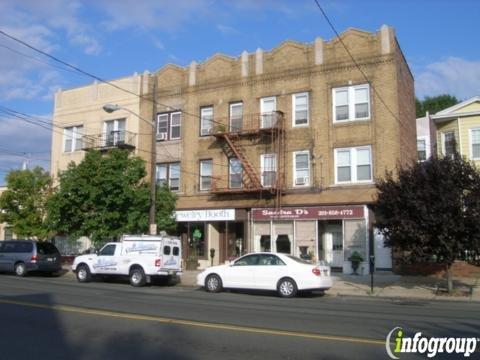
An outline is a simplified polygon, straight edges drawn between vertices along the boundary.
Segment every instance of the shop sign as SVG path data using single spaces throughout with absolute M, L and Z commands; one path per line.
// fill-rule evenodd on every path
M 235 220 L 235 209 L 211 209 L 207 210 L 198 210 L 176 211 L 175 216 L 177 222 L 184 222 L 207 221 L 218 221 Z
M 252 216 L 253 220 L 283 220 L 332 219 L 339 219 L 360 218 L 364 217 L 364 206 L 325 206 L 323 207 L 303 207 L 295 208 L 291 207 L 278 209 L 273 208 L 257 209 L 252 209 Z

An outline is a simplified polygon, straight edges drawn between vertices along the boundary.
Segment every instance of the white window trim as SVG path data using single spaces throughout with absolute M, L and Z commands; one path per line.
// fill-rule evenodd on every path
M 200 160 L 200 172 L 199 187 L 200 191 L 210 191 L 212 187 L 213 175 L 213 160 L 211 159 L 204 159 Z M 203 171 L 202 170 L 203 166 L 202 166 L 206 161 L 210 162 L 211 166 L 211 174 L 209 175 L 203 175 Z M 202 178 L 207 176 L 210 176 L 211 180 L 210 185 L 210 187 L 206 189 L 202 188 Z
M 242 129 L 243 127 L 243 109 L 244 111 L 243 102 L 241 101 L 236 101 L 238 102 L 230 103 L 229 108 L 229 128 L 230 132 L 233 128 L 232 123 L 232 109 L 233 107 L 241 105 L 242 113 Z
M 206 107 L 202 107 L 200 111 L 200 136 L 202 137 L 209 136 L 210 134 L 210 132 L 213 126 L 213 121 L 214 111 L 213 106 L 204 106 Z M 207 134 L 203 134 L 204 126 L 203 128 L 204 116 L 204 111 L 210 109 L 211 109 L 212 118 L 210 121 L 210 128 L 208 133 Z
M 426 159 L 427 161 L 430 157 L 431 156 L 430 151 L 430 138 L 427 136 L 418 136 L 417 138 L 417 142 L 420 140 L 424 140 L 425 142 Z M 423 160 L 417 159 L 419 160 L 417 161 L 425 161 Z M 417 155 L 418 153 L 418 146 L 417 148 Z
M 293 186 L 296 187 L 306 187 L 310 186 L 311 169 L 310 154 L 308 150 L 304 151 L 301 151 L 293 152 Z M 296 156 L 301 154 L 305 154 L 307 155 L 308 163 L 308 172 L 307 181 L 302 185 L 297 185 L 296 182 L 297 177 Z
M 373 183 L 373 163 L 372 148 L 371 145 L 362 146 L 347 148 L 334 148 L 334 183 L 338 185 L 344 185 L 353 184 L 351 185 L 360 184 L 368 184 Z M 368 149 L 370 153 L 370 180 L 357 180 L 357 150 Z M 338 181 L 337 160 L 337 151 L 344 151 L 349 149 L 350 153 L 350 167 L 351 181 Z
M 64 128 L 63 137 L 63 152 L 66 153 L 70 153 L 78 151 L 81 151 L 81 149 L 76 150 L 77 135 L 79 134 L 79 135 L 83 136 L 83 125 L 77 125 L 73 126 L 69 126 Z M 68 129 L 71 129 L 71 148 L 67 151 L 66 147 L 67 139 L 67 133 Z M 80 127 L 82 131 L 78 131 Z
M 365 121 L 371 119 L 371 107 L 370 88 L 369 84 L 362 84 L 358 85 L 348 86 L 332 88 L 332 105 L 333 123 L 345 123 L 355 121 Z M 368 116 L 363 118 L 355 118 L 355 90 L 362 88 L 367 88 L 367 92 Z M 341 120 L 336 120 L 336 91 L 347 90 L 347 94 L 348 112 L 349 115 L 347 119 Z
M 277 108 L 276 96 L 271 96 L 270 97 L 266 97 L 260 98 L 260 109 L 261 119 L 260 128 L 264 128 L 263 117 L 264 114 L 268 114 L 265 111 L 265 102 L 268 101 L 273 100 L 274 104 L 274 108 L 273 112 L 275 112 Z
M 307 92 L 301 92 L 303 93 L 298 93 L 292 94 L 292 127 L 305 127 L 309 126 L 310 105 L 309 100 L 309 93 Z M 307 108 L 307 122 L 304 124 L 296 124 L 296 97 L 299 96 L 303 96 L 301 95 L 305 95 L 307 99 L 306 98 Z
M 182 120 L 182 116 L 180 111 L 176 111 L 178 112 L 173 112 L 169 114 L 169 124 L 170 124 L 169 128 L 169 132 L 168 136 L 170 140 L 176 140 L 181 139 Z M 180 128 L 179 135 L 178 137 L 174 137 L 172 136 L 173 122 L 172 120 L 174 115 L 178 115 L 176 114 L 180 114 L 180 124 L 175 126 Z
M 448 133 L 453 133 L 454 139 L 456 142 L 456 137 L 455 130 L 451 129 L 453 130 L 448 130 L 441 132 L 441 139 L 442 145 L 441 143 L 442 152 L 442 156 L 447 156 L 446 151 L 446 146 L 445 135 Z
M 277 178 L 278 174 L 278 160 L 276 154 L 277 153 L 269 153 L 267 154 L 262 154 L 260 155 L 261 159 L 261 185 L 264 187 L 269 187 L 269 188 L 273 186 L 273 184 L 271 185 L 266 186 L 264 183 L 264 178 L 263 174 L 265 171 L 265 158 L 268 157 L 273 157 L 274 159 L 274 170 L 276 178 Z
M 469 131 L 469 143 L 470 159 L 473 160 L 480 160 L 480 157 L 473 157 L 473 147 L 472 132 L 475 131 L 480 131 L 480 128 L 470 128 Z

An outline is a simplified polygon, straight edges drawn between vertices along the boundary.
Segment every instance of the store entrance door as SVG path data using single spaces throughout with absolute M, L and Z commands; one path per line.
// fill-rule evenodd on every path
M 343 235 L 342 226 L 341 222 L 333 224 L 331 223 L 326 226 L 325 231 L 323 235 L 323 239 L 324 259 L 330 267 L 343 267 Z

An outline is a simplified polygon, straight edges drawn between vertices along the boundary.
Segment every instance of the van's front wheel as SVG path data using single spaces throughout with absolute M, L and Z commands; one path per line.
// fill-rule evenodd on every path
M 144 271 L 141 267 L 137 267 L 130 270 L 130 283 L 132 286 L 139 287 L 144 286 L 146 282 L 146 277 Z

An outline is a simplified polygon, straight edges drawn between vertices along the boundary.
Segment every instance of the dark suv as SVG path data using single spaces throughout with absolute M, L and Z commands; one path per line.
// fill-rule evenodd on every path
M 19 276 L 24 276 L 31 271 L 39 271 L 52 274 L 61 270 L 61 255 L 56 247 L 52 243 L 46 242 L 41 242 L 30 240 L 9 240 L 5 241 L 0 241 L 0 272 L 14 272 Z

